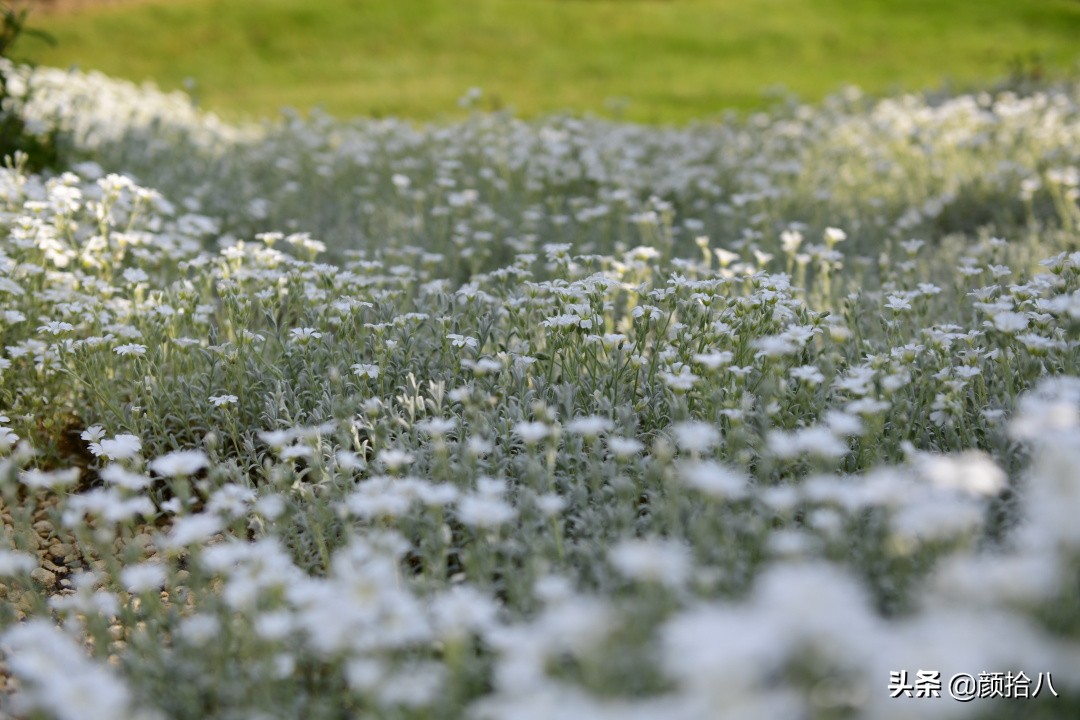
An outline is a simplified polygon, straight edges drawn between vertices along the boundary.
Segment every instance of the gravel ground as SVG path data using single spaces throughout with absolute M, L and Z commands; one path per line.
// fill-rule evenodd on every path
M 65 596 L 75 592 L 72 577 L 82 572 L 103 570 L 105 565 L 103 558 L 83 555 L 76 547 L 60 538 L 49 516 L 56 506 L 56 497 L 42 497 L 37 503 L 32 522 L 34 533 L 24 537 L 30 546 L 24 549 L 33 552 L 38 556 L 39 566 L 29 574 L 33 584 L 46 591 L 48 596 Z M 16 618 L 21 619 L 32 612 L 33 596 L 17 583 L 0 583 L 0 602 L 14 606 Z M 148 560 L 157 556 L 152 537 L 154 527 L 146 526 L 135 532 L 129 540 L 115 539 L 112 550 L 119 555 L 128 544 L 134 543 L 141 548 L 142 559 Z M 11 509 L 0 499 L 0 546 L 16 547 L 13 541 L 14 522 Z M 0 695 L 8 695 L 17 689 L 17 684 L 9 674 L 6 662 L 0 659 Z M 110 628 L 114 646 L 109 648 L 110 654 L 122 648 L 126 638 L 118 622 Z M 162 602 L 169 602 L 169 594 L 162 591 Z M 0 717 L 6 717 L 0 709 Z M 110 663 L 115 659 L 109 656 Z

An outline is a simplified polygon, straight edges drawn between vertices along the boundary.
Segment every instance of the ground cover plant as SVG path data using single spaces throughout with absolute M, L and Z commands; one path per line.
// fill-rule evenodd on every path
M 0 174 L 0 424 L 2 711 L 24 717 L 741 718 L 1074 717 L 1080 708 L 1080 372 L 1076 342 L 1080 316 L 1080 89 L 1068 86 L 934 98 L 903 96 L 872 102 L 855 93 L 721 123 L 662 129 L 558 116 L 531 121 L 480 112 L 459 123 L 422 126 L 391 120 L 340 122 L 321 115 L 239 127 L 194 109 L 187 99 L 91 74 L 5 66 L 6 88 L 25 127 L 54 139 L 65 164 L 55 172 L 32 172 L 20 154 Z M 1028 677 L 1036 699 L 906 697 L 899 674 L 928 671 Z
M 938 2 L 931 0 L 514 0 L 228 0 L 148 0 L 107 2 L 59 0 L 54 3 L 76 9 L 35 18 L 60 41 L 53 48 L 28 43 L 24 50 L 40 63 L 61 67 L 74 64 L 140 82 L 149 79 L 176 90 L 193 78 L 195 94 L 206 107 L 238 117 L 273 115 L 283 106 L 305 108 L 321 105 L 336 116 L 375 115 L 428 119 L 458 113 L 455 102 L 468 87 L 483 86 L 483 107 L 503 105 L 529 117 L 569 109 L 650 122 L 686 122 L 733 109 L 759 109 L 767 104 L 765 89 L 780 87 L 816 102 L 851 82 L 876 95 L 939 85 L 946 71 L 951 83 L 965 87 L 1011 74 L 1068 72 L 1079 61 L 1080 5 L 1074 0 L 993 0 Z

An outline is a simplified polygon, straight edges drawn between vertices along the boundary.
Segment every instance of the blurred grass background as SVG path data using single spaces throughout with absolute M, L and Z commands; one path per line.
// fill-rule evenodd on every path
M 138 0 L 130 3 L 96 5 L 90 1 L 60 12 L 33 12 L 30 23 L 53 34 L 59 43 L 54 49 L 28 38 L 20 54 L 44 65 L 93 69 L 137 81 L 152 80 L 167 89 L 181 88 L 190 77 L 199 103 L 232 119 L 273 115 L 286 105 L 304 110 L 317 105 L 338 116 L 367 115 L 430 119 L 462 113 L 455 102 L 472 86 L 483 88 L 482 108 L 509 107 L 526 116 L 563 110 L 611 115 L 642 122 L 681 122 L 729 110 L 766 107 L 770 90 L 781 87 L 811 102 L 852 83 L 871 93 L 986 85 L 1018 71 L 1059 75 L 1075 72 L 1080 54 L 1080 0 Z

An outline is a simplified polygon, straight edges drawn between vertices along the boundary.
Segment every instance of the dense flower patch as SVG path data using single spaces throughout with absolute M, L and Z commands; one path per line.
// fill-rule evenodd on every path
M 416 128 L 396 121 L 345 124 L 318 117 L 238 130 L 183 106 L 183 100 L 96 77 L 46 70 L 25 78 L 27 120 L 68 133 L 72 171 L 46 178 L 14 164 L 0 173 L 0 411 L 0 481 L 6 549 L 0 550 L 0 640 L 11 712 L 68 717 L 708 718 L 996 716 L 1017 707 L 1004 700 L 890 697 L 893 672 L 1052 674 L 1054 687 L 1022 707 L 1030 716 L 1067 717 L 1080 703 L 1080 538 L 1074 518 L 1080 503 L 1080 206 L 1080 108 L 1074 91 L 868 103 L 855 98 L 717 125 L 664 130 L 560 117 L 534 124 L 486 114 L 456 126 Z

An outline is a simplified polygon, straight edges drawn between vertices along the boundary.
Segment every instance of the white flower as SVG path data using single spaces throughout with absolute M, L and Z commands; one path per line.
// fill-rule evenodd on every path
M 718 259 L 719 263 L 722 268 L 726 267 L 740 258 L 739 254 L 723 248 L 715 248 L 713 251 Z
M 498 608 L 496 602 L 483 593 L 468 585 L 458 585 L 435 597 L 431 604 L 431 611 L 436 631 L 441 637 L 448 639 L 463 639 L 473 632 L 482 632 L 492 627 L 497 620 Z
M 256 493 L 251 489 L 235 484 L 226 484 L 217 490 L 212 496 L 206 506 L 206 512 L 215 513 L 234 520 L 244 515 L 249 507 L 256 500 Z
M 867 416 L 871 416 L 885 412 L 892 406 L 888 401 L 864 397 L 846 404 L 844 410 L 848 413 L 854 415 Z
M 977 532 L 984 521 L 984 509 L 973 498 L 964 496 L 947 497 L 937 494 L 915 499 L 899 508 L 892 519 L 892 528 L 895 536 L 908 540 L 933 541 L 953 538 Z
M 348 660 L 344 668 L 344 677 L 350 688 L 361 693 L 373 692 L 383 681 L 387 670 L 376 660 L 366 657 L 360 657 Z
M 636 439 L 615 436 L 607 438 L 607 444 L 609 449 L 614 456 L 621 459 L 626 459 L 638 454 L 644 449 L 644 444 Z
M 34 469 L 29 469 L 21 472 L 19 478 L 21 483 L 31 488 L 38 489 L 44 488 L 53 489 L 72 485 L 78 480 L 80 473 L 79 468 L 75 467 L 61 470 L 45 471 Z
M 297 444 L 283 447 L 278 450 L 278 457 L 283 460 L 289 460 L 299 458 L 309 458 L 313 456 L 313 448 L 307 445 Z
M 657 307 L 650 305 L 636 305 L 631 312 L 632 317 L 636 319 L 646 317 L 651 320 L 659 320 L 663 315 L 662 311 Z
M 718 498 L 738 498 L 745 495 L 747 488 L 747 477 L 742 473 L 713 461 L 687 463 L 681 466 L 680 475 L 685 483 L 707 495 Z
M 402 449 L 396 448 L 389 448 L 378 451 L 377 460 L 392 471 L 396 471 L 411 464 L 416 459 L 412 454 Z
M 145 562 L 134 565 L 130 565 L 121 570 L 120 579 L 128 591 L 135 594 L 160 589 L 166 582 L 166 572 L 164 566 L 157 562 Z
M 491 496 L 504 496 L 507 490 L 507 484 L 504 479 L 482 476 L 477 479 L 476 484 L 479 493 Z
M 159 474 L 172 477 L 180 477 L 193 475 L 209 465 L 209 458 L 202 450 L 182 450 L 172 452 L 157 458 L 149 464 L 150 469 Z
M 716 427 L 707 423 L 695 421 L 679 422 L 672 427 L 679 448 L 690 453 L 700 454 L 708 452 L 720 442 L 721 436 Z
M 254 512 L 263 517 L 272 521 L 276 519 L 282 515 L 286 508 L 285 501 L 280 494 L 273 494 L 260 497 L 254 504 Z
M 93 425 L 82 432 L 80 438 L 89 442 L 97 442 L 105 436 L 105 429 L 100 425 Z
M 910 255 L 915 255 L 921 247 L 925 245 L 925 241 L 918 239 L 908 239 L 910 240 L 902 241 L 899 243 L 906 253 Z
M 629 341 L 626 335 L 622 333 L 608 333 L 600 336 L 600 343 L 608 350 L 612 350 L 623 347 Z M 597 336 L 589 336 L 593 338 Z M 628 349 L 632 349 L 632 345 Z
M 255 632 L 261 639 L 272 641 L 283 641 L 294 630 L 293 616 L 290 612 L 282 610 L 265 612 L 257 615 L 253 623 Z
M 569 328 L 582 327 L 582 318 L 576 314 L 568 313 L 550 317 L 541 322 L 544 327 L 551 328 Z
M 463 347 L 478 348 L 478 340 L 475 338 L 451 333 L 446 336 L 451 342 L 454 347 L 465 348 Z
M 805 453 L 810 455 L 828 459 L 833 459 L 842 457 L 848 453 L 850 449 L 846 443 L 837 438 L 832 429 L 824 426 L 815 426 L 792 432 L 786 432 L 775 430 L 768 433 L 768 445 L 773 454 L 780 458 L 793 458 Z
M 147 350 L 147 346 L 140 344 L 133 343 L 117 346 L 114 350 L 115 353 L 122 356 L 132 355 L 139 356 L 145 355 Z
M 177 549 L 206 541 L 224 529 L 223 521 L 219 515 L 208 513 L 199 514 L 175 518 L 165 545 L 169 548 Z
M 536 503 L 539 510 L 546 516 L 551 517 L 559 514 L 567 507 L 567 502 L 564 497 L 556 493 L 547 493 L 536 498 Z
M 102 518 L 110 523 L 124 522 L 137 516 L 151 517 L 154 512 L 154 506 L 146 496 L 124 497 L 117 487 L 97 488 L 68 498 L 68 503 L 63 515 L 63 525 L 73 527 L 82 522 L 82 517 L 86 515 Z
M 200 614 L 195 614 L 181 620 L 178 629 L 180 637 L 189 644 L 197 646 L 202 646 L 219 635 L 220 631 L 220 623 L 214 615 Z
M 335 459 L 339 468 L 347 470 L 354 470 L 363 469 L 367 466 L 365 460 L 358 454 L 352 451 L 344 450 L 340 450 L 335 453 Z
M 990 456 L 983 452 L 973 450 L 954 456 L 919 454 L 916 459 L 916 466 L 929 481 L 939 487 L 958 490 L 972 495 L 995 496 L 1006 487 L 1007 477 Z
M 697 363 L 711 370 L 714 370 L 720 367 L 728 365 L 733 361 L 734 355 L 731 351 L 715 351 L 707 353 L 698 353 L 693 356 L 693 360 Z
M 398 706 L 415 710 L 427 706 L 432 706 L 438 702 L 445 680 L 446 671 L 442 665 L 432 661 L 414 661 L 407 664 L 396 673 L 382 678 L 374 689 L 380 705 L 390 707 Z
M 452 431 L 456 427 L 456 423 L 453 419 L 445 418 L 430 418 L 420 422 L 415 426 L 421 431 L 432 437 L 441 437 Z
M 662 380 L 668 387 L 677 392 L 685 392 L 691 389 L 700 378 L 690 371 L 688 367 L 684 366 L 679 369 L 678 374 L 665 371 L 660 374 Z
M 848 413 L 835 410 L 831 410 L 825 413 L 824 419 L 826 424 L 835 436 L 844 437 L 854 435 L 862 435 L 865 431 L 865 427 L 861 420 L 857 417 Z
M 552 431 L 550 427 L 545 423 L 533 421 L 535 422 L 518 422 L 513 428 L 513 432 L 517 435 L 527 444 L 536 444 L 550 435 Z
M 211 396 L 207 399 L 216 407 L 220 407 L 238 403 L 238 398 L 236 395 L 228 394 L 218 395 Z
M 577 434 L 586 437 L 595 437 L 608 432 L 613 428 L 613 423 L 610 419 L 598 416 L 587 416 L 575 418 L 566 424 L 566 428 L 570 433 Z
M 38 332 L 46 332 L 55 336 L 75 329 L 70 323 L 58 321 L 52 321 L 44 325 L 37 328 Z
M 304 342 L 314 339 L 318 339 L 322 337 L 322 333 L 311 327 L 304 327 L 300 328 L 294 328 L 290 330 L 290 334 L 295 341 Z
M 833 227 L 827 227 L 824 233 L 824 238 L 827 246 L 831 247 L 836 244 L 847 239 L 847 235 L 843 230 Z
M 375 364 L 357 363 L 350 366 L 354 373 L 354 374 L 361 378 L 366 377 L 372 379 L 378 379 L 380 372 L 379 366 Z
M 138 491 L 144 489 L 150 485 L 152 481 L 149 477 L 138 473 L 132 472 L 117 464 L 110 464 L 101 470 L 99 474 L 102 479 L 108 483 L 132 491 Z
M 792 342 L 790 338 L 784 335 L 777 335 L 775 336 L 765 336 L 757 339 L 753 342 L 753 346 L 759 350 L 754 357 L 780 357 L 797 352 L 799 348 Z
M 897 295 L 890 295 L 887 302 L 885 303 L 885 307 L 896 312 L 913 309 L 907 298 Z
M 461 361 L 464 368 L 471 368 L 476 376 L 481 376 L 498 372 L 502 369 L 502 365 L 497 359 L 491 358 L 482 358 L 474 362 L 464 359 Z
M 448 483 L 428 484 L 430 483 L 418 483 L 415 489 L 416 495 L 420 502 L 430 507 L 439 507 L 448 505 L 456 501 L 460 495 L 460 491 L 454 486 Z
M 489 493 L 479 492 L 463 497 L 458 504 L 457 515 L 461 522 L 472 527 L 491 529 L 496 528 L 512 520 L 516 515 L 515 509 L 504 500 L 496 495 Z
M 149 275 L 143 270 L 139 268 L 128 268 L 121 274 L 125 281 L 131 284 L 144 283 L 150 280 Z
M 643 582 L 653 582 L 672 588 L 676 588 L 684 584 L 692 569 L 692 559 L 689 549 L 683 544 L 673 540 L 655 539 L 633 539 L 621 541 L 610 550 L 609 557 L 613 565 L 621 574 L 630 579 Z
M 806 365 L 793 368 L 789 371 L 791 376 L 796 379 L 811 385 L 818 385 L 825 381 L 824 376 L 816 366 L 810 365 Z
M 847 340 L 853 335 L 849 328 L 835 320 L 831 320 L 826 329 L 831 339 L 836 342 L 842 342 Z
M 257 433 L 259 438 L 272 447 L 279 449 L 291 442 L 296 438 L 295 432 L 290 430 L 275 430 L 271 431 L 260 431 Z
M 8 451 L 13 448 L 18 441 L 18 435 L 11 431 L 11 427 L 0 427 L 0 450 Z
M 803 235 L 798 230 L 786 230 L 780 233 L 781 246 L 784 252 L 788 254 L 795 254 L 803 241 Z
M 1020 332 L 1028 328 L 1028 318 L 1024 313 L 1008 312 L 999 312 L 994 316 L 993 321 L 994 326 L 1001 332 L 1010 334 Z
M 483 457 L 491 453 L 495 446 L 491 441 L 479 436 L 469 437 L 466 443 L 466 448 L 469 454 L 478 457 Z
M 847 375 L 843 378 L 834 381 L 834 386 L 838 389 L 846 391 L 856 395 L 866 395 L 871 390 L 874 377 L 874 373 L 873 369 L 864 367 L 855 367 L 850 369 Z
M 287 242 L 295 247 L 303 249 L 316 254 L 325 252 L 326 247 L 324 243 L 318 240 L 312 239 L 308 233 L 294 233 L 284 238 Z
M 131 459 L 137 456 L 142 448 L 141 440 L 137 436 L 130 434 L 120 434 L 111 439 L 103 439 L 99 442 L 90 444 L 89 451 L 96 456 L 103 456 L 111 460 L 120 460 Z
M 109 666 L 89 658 L 81 645 L 66 634 L 51 620 L 38 617 L 10 627 L 0 639 L 4 647 L 9 671 L 20 684 L 20 715 L 37 715 L 39 710 L 42 715 L 67 720 L 100 720 L 136 717 L 130 692 Z
M 34 556 L 28 553 L 0 549 L 0 577 L 8 577 L 25 574 L 30 572 L 38 566 L 38 561 Z

